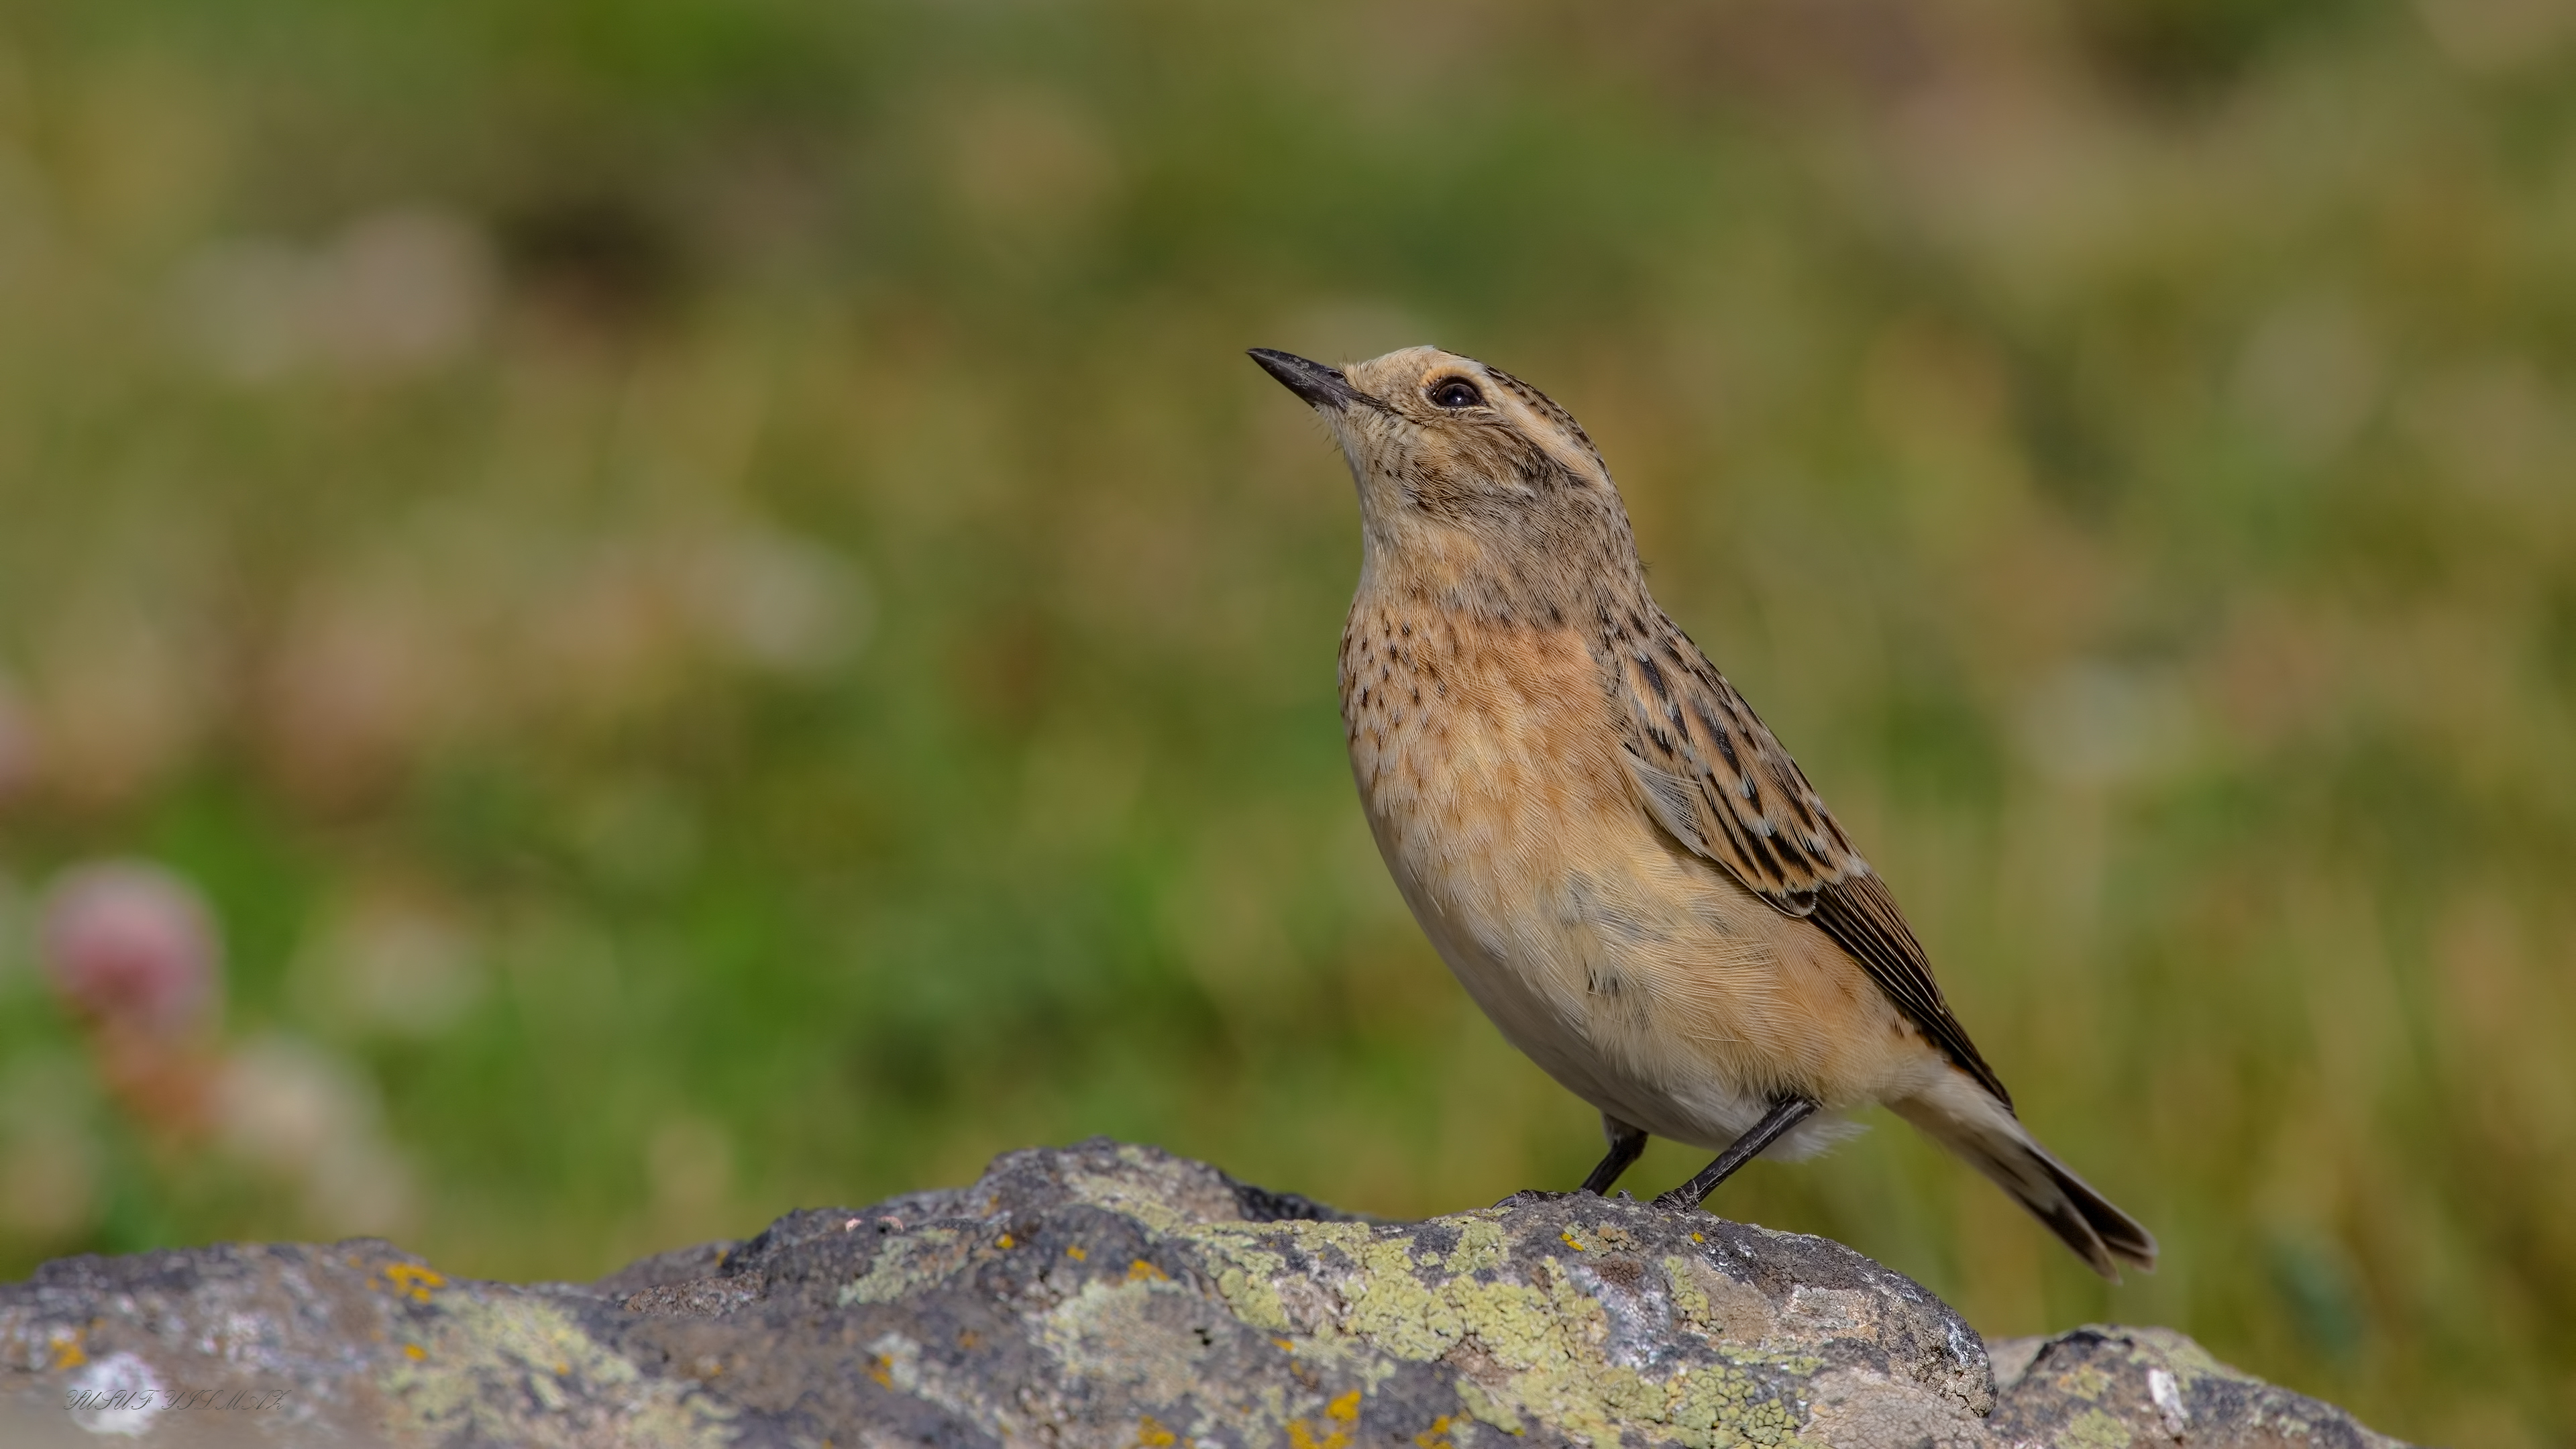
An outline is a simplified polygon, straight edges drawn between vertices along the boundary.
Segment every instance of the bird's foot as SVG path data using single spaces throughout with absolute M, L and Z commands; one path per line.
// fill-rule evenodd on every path
M 1497 1209 L 1565 1200 L 1582 1195 L 1581 1191 L 1556 1191 L 1533 1189 L 1524 1189 L 1509 1195 L 1494 1204 Z

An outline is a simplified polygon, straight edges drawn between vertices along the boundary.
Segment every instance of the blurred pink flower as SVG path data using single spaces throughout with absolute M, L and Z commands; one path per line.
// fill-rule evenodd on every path
M 189 1035 L 207 1023 L 217 1000 L 221 952 L 212 917 L 199 892 L 189 882 L 160 867 L 143 862 L 114 861 L 79 866 L 60 875 L 48 893 L 41 926 L 41 948 L 49 977 L 66 1002 L 102 1029 L 113 1033 L 166 1041 Z

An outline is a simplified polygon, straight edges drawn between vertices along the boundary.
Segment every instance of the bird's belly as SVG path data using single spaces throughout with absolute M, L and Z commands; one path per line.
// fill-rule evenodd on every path
M 1478 861 L 1431 849 L 1381 824 L 1378 834 L 1396 882 L 1440 955 L 1505 1038 L 1570 1090 L 1605 1112 L 1659 1136 L 1719 1147 L 1753 1123 L 1781 1088 L 1805 1089 L 1793 1064 L 1780 1061 L 1783 961 L 1751 912 L 1768 910 L 1746 895 L 1742 917 L 1715 898 L 1674 920 L 1600 852 L 1564 848 L 1582 832 L 1501 831 L 1518 846 Z M 1688 896 L 1716 897 L 1704 882 L 1663 882 Z
M 1454 660 L 1441 671 L 1441 688 L 1420 695 L 1392 674 L 1364 705 L 1346 689 L 1353 766 L 1376 838 L 1400 890 L 1445 962 L 1508 1040 L 1561 1083 L 1597 1107 L 1656 1135 L 1717 1148 L 1756 1121 L 1776 1094 L 1793 1090 L 1838 1107 L 1872 1099 L 1911 1062 L 1893 1004 L 1813 928 L 1783 916 L 1661 832 L 1633 799 L 1603 723 L 1586 657 L 1581 689 L 1554 688 L 1526 654 L 1509 680 L 1480 679 Z

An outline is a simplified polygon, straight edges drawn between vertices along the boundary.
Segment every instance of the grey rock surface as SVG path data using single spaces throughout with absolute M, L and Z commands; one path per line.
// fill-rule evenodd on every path
M 2003 1444 L 2151 1446 L 2181 1443 L 2200 1449 L 2265 1449 L 2289 1444 L 2314 1449 L 2383 1449 L 2398 1442 L 2368 1430 L 2339 1408 L 2272 1385 L 2221 1364 L 2190 1338 L 2169 1329 L 2089 1326 L 2050 1337 L 2002 1340 L 1990 1347 L 2000 1392 L 1988 1429 Z
M 130 1433 L 164 1444 L 1072 1446 L 1346 1449 L 1361 1445 L 1621 1444 L 1905 1446 L 2386 1443 L 2330 1407 L 2232 1373 L 2176 1334 L 2094 1328 L 2007 1346 L 2001 1399 L 1985 1345 L 1956 1314 L 1915 1283 L 1827 1240 L 1586 1196 L 1535 1196 L 1420 1223 L 1367 1222 L 1152 1149 L 1098 1141 L 1004 1155 L 972 1186 L 784 1217 L 755 1239 L 665 1252 L 589 1286 L 454 1281 L 384 1243 L 242 1246 L 59 1261 L 0 1291 L 0 1444 L 38 1446 Z

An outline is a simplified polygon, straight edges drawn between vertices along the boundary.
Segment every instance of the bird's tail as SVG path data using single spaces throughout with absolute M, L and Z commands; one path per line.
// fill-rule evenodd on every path
M 2054 1158 L 2004 1104 L 1965 1074 L 1953 1069 L 1932 1089 L 1890 1105 L 1900 1116 L 1981 1171 L 2036 1216 L 2103 1277 L 2118 1282 L 2117 1259 L 2152 1272 L 2157 1246 L 2147 1230 Z

